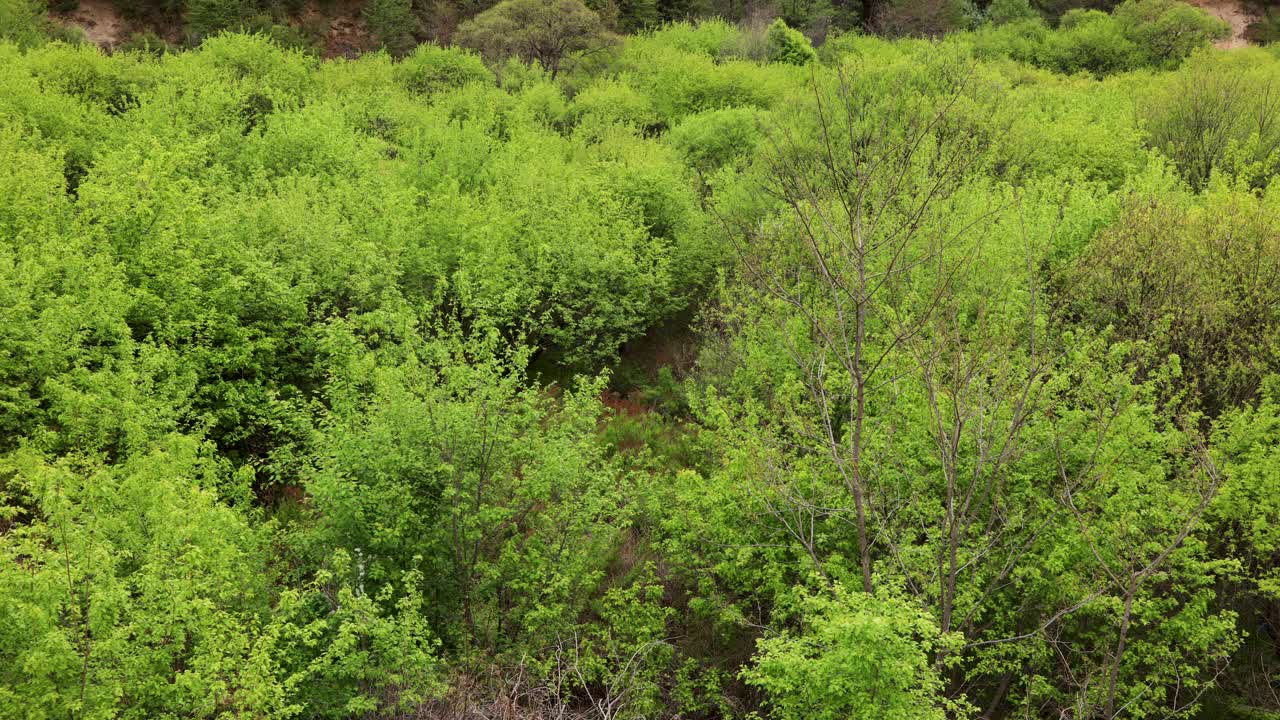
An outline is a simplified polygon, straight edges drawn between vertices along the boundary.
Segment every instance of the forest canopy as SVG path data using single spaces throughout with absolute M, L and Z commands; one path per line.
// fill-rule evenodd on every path
M 1280 718 L 1280 128 L 1280 46 L 1216 49 L 1226 24 L 1176 0 L 1130 0 L 1106 8 L 996 0 L 988 6 L 885 0 L 865 4 L 784 2 L 766 23 L 679 2 L 505 1 L 457 15 L 453 44 L 427 37 L 410 4 L 373 0 L 363 10 L 384 49 L 330 60 L 266 26 L 238 27 L 258 9 L 207 0 L 160 10 L 187 18 L 193 47 L 87 46 L 26 0 L 0 0 L 0 718 L 446 718 L 717 719 Z

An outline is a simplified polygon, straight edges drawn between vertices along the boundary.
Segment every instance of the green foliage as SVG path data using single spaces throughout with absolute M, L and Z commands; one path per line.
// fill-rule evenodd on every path
M 1252 57 L 1197 55 L 1180 71 L 1167 77 L 1152 90 L 1141 111 L 1150 129 L 1150 143 L 1172 160 L 1185 180 L 1195 188 L 1203 188 L 1215 172 L 1227 173 L 1253 186 L 1262 186 L 1275 171 L 1277 159 L 1276 148 L 1280 146 L 1280 131 L 1274 121 L 1279 110 L 1273 99 L 1277 80 L 1275 59 L 1261 54 L 1243 50 Z
M 886 0 L 878 5 L 872 19 L 873 27 L 878 31 L 892 37 L 936 37 L 955 31 L 971 28 L 980 17 L 974 5 L 967 0 Z
M 459 44 L 476 50 L 497 62 L 515 56 L 528 63 L 537 62 L 554 77 L 559 73 L 565 60 L 576 53 L 599 51 L 609 44 L 610 38 L 597 14 L 577 0 L 504 0 L 461 25 L 456 38 Z
M 785 720 L 800 718 L 892 717 L 908 719 L 935 720 L 950 716 L 942 696 L 943 683 L 930 659 L 930 653 L 954 645 L 957 638 L 941 636 L 931 617 L 902 599 L 847 591 L 837 584 L 828 592 L 809 594 L 801 591 L 796 603 L 804 621 L 799 633 L 758 640 L 758 655 L 753 666 L 743 673 L 746 681 L 766 692 L 775 717 Z
M 1189 398 L 1212 412 L 1256 399 L 1264 377 L 1280 369 L 1280 349 L 1274 341 L 1280 328 L 1280 318 L 1273 309 L 1280 294 L 1280 283 L 1274 281 L 1280 271 L 1280 240 L 1274 231 L 1277 209 L 1275 192 L 1262 199 L 1219 185 L 1198 203 L 1138 195 L 1129 200 L 1116 224 L 1094 238 L 1080 267 L 1084 277 L 1077 299 L 1081 313 L 1099 328 L 1111 326 L 1123 337 L 1150 343 L 1154 363 L 1176 354 Z M 1153 277 L 1162 278 L 1158 284 L 1150 284 Z
M 1031 4 L 1029 0 L 993 0 L 987 9 L 987 20 L 994 25 L 1002 25 L 1027 21 L 1033 21 L 1042 19 L 1039 13 Z
M 395 67 L 394 76 L 398 83 L 413 93 L 428 96 L 451 89 L 460 88 L 472 83 L 493 84 L 496 79 L 477 56 L 455 48 L 443 48 L 427 43 L 418 46 L 412 54 L 399 62 Z
M 218 469 L 198 443 L 172 436 L 156 438 L 153 448 L 139 448 L 129 459 L 110 466 L 89 455 L 50 460 L 30 451 L 11 456 L 5 462 L 6 502 L 28 502 L 49 521 L 6 532 L 4 566 L 0 573 L 6 617 L 3 644 L 4 667 L 0 708 L 7 716 L 56 717 L 70 713 L 107 717 L 120 713 L 147 716 L 225 712 L 288 717 L 299 711 L 285 699 L 290 682 L 276 663 L 278 632 L 269 619 L 269 593 L 258 533 L 236 511 L 219 503 L 213 491 Z
M 254 14 L 255 6 L 252 0 L 187 0 L 186 28 L 194 40 L 198 42 L 215 35 L 221 31 L 238 27 Z
M 395 57 L 401 57 L 409 53 L 415 44 L 413 35 L 416 24 L 413 14 L 411 0 L 370 0 L 362 10 L 362 14 L 370 30 L 384 48 Z
M 308 661 L 292 679 L 299 684 L 297 696 L 313 717 L 346 718 L 356 715 L 388 715 L 418 711 L 443 691 L 442 673 L 435 653 L 437 645 L 424 614 L 420 575 L 411 571 L 404 575 L 402 592 L 397 594 L 392 584 L 384 584 L 375 596 L 366 594 L 364 586 L 364 558 L 357 547 L 355 561 L 342 550 L 335 551 L 330 570 L 318 571 L 308 598 L 324 612 L 309 623 L 295 622 L 282 628 L 283 639 L 292 644 L 290 650 Z M 286 607 L 297 612 L 303 603 L 303 596 L 287 596 Z M 338 579 L 342 575 L 354 575 L 354 580 Z
M 730 60 L 719 63 L 704 55 L 684 52 L 647 38 L 630 41 L 623 51 L 620 63 L 629 74 L 632 86 L 648 96 L 663 124 L 673 125 L 685 116 L 702 111 L 741 106 L 767 108 L 780 101 L 789 86 L 807 71 L 791 65 L 763 65 L 737 60 Z
M 573 99 L 572 113 L 579 123 L 589 123 L 595 126 L 603 125 L 607 127 L 619 125 L 640 129 L 653 125 L 657 118 L 649 99 L 635 90 L 624 80 L 605 79 L 593 83 L 577 94 Z
M 776 62 L 797 65 L 804 65 L 817 60 L 817 55 L 807 39 L 800 32 L 788 27 L 782 19 L 777 19 L 768 27 L 766 55 L 769 62 Z
M 688 164 L 703 173 L 711 173 L 749 156 L 757 144 L 761 141 L 760 118 L 757 112 L 747 108 L 729 108 L 721 110 L 711 110 L 686 117 L 670 131 L 667 140 L 680 152 Z
M 46 35 L 44 31 L 45 23 L 42 5 L 35 0 L 1 0 L 0 5 L 0 41 L 9 41 L 21 48 L 37 45 L 45 41 Z
M 1127 0 L 1110 15 L 1095 9 L 1073 8 L 1062 14 L 1057 30 L 1047 30 L 1037 17 L 1027 16 L 1022 9 L 999 10 L 1011 15 L 989 27 L 979 31 L 975 39 L 979 52 L 1003 55 L 1062 73 L 1086 72 L 1101 76 L 1142 68 L 1174 69 L 1194 51 L 1208 46 L 1211 41 L 1226 37 L 1228 30 L 1224 23 L 1201 10 L 1173 0 Z
M 1173 68 L 1195 50 L 1205 47 L 1212 41 L 1224 39 L 1230 35 L 1230 29 L 1225 21 L 1210 15 L 1202 9 L 1174 0 L 1127 0 L 1115 9 L 1113 16 L 1128 37 L 1145 52 L 1147 66 Z
M 153 32 L 148 31 L 133 34 L 123 43 L 118 47 L 117 51 L 127 53 L 131 52 L 159 56 L 176 50 L 171 44 Z
M 492 717 L 973 717 L 1187 717 L 1204 705 L 1267 707 L 1279 599 L 1280 251 L 1274 51 L 1204 49 L 1221 29 L 1197 11 L 1160 0 L 1134 0 L 1105 15 L 1102 3 L 1040 3 L 1063 23 L 1052 30 L 1023 3 L 993 3 L 984 26 L 935 42 L 843 33 L 815 51 L 783 23 L 686 20 L 708 12 L 738 18 L 731 2 L 546 3 L 368 5 L 368 20 L 393 48 L 351 60 L 320 60 L 307 35 L 258 3 L 191 8 L 200 46 L 184 50 L 140 41 L 114 53 L 43 37 L 51 31 L 28 5 L 0 8 L 0 542 L 0 717 L 411 718 L 462 712 Z M 811 34 L 896 8 L 788 0 L 776 7 L 784 21 Z M 900 9 L 911 33 L 975 21 L 973 7 L 918 4 Z M 426 43 L 397 60 L 428 11 L 433 38 L 472 14 L 460 36 L 489 57 Z M 603 33 L 604 25 L 653 29 L 621 41 Z M 144 16 L 172 18 L 182 7 L 138 6 Z
M 677 49 L 689 53 L 704 55 L 714 59 L 722 59 L 733 55 L 740 39 L 740 31 L 730 23 L 718 18 L 711 18 L 694 23 L 685 21 L 667 24 L 651 34 L 652 41 L 660 45 Z

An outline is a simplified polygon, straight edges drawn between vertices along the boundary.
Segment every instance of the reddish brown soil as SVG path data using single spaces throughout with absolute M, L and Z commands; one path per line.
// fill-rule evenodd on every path
M 64 13 L 50 13 L 51 18 L 64 24 L 78 27 L 83 30 L 87 39 L 94 44 L 107 50 L 128 39 L 133 31 L 130 25 L 108 0 L 81 0 L 77 9 Z
M 632 392 L 624 396 L 613 390 L 605 390 L 600 397 L 601 403 L 615 412 L 618 416 L 639 416 L 652 411 L 653 407 L 644 402 L 637 393 Z
M 343 57 L 352 58 L 373 47 L 372 39 L 361 15 L 362 2 L 340 2 L 323 10 L 313 1 L 306 4 L 302 12 L 290 21 L 295 26 L 312 27 L 321 26 L 323 34 L 321 52 L 325 58 Z
M 1223 49 L 1233 49 L 1247 46 L 1246 29 L 1256 19 L 1243 3 L 1236 0 L 1187 0 L 1192 4 L 1227 22 L 1231 28 L 1231 36 L 1214 44 Z

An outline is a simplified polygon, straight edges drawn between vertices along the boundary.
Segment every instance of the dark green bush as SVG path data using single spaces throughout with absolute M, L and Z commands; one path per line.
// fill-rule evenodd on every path
M 987 9 L 986 15 L 989 22 L 995 25 L 1002 25 L 1016 22 L 1041 20 L 1042 18 L 1038 10 L 1034 8 L 1028 0 L 993 0 Z
M 1107 14 L 1096 10 L 1071 10 L 1063 16 L 1058 31 L 1045 35 L 1044 43 L 1036 52 L 1037 63 L 1063 73 L 1089 72 L 1099 76 L 1133 69 L 1139 66 L 1144 52 L 1127 36 L 1123 27 Z
M 416 25 L 411 0 L 368 0 L 365 5 L 362 14 L 371 32 L 380 44 L 394 57 L 402 57 L 412 51 L 415 43 L 413 35 Z
M 174 46 L 152 31 L 133 33 L 127 40 L 116 48 L 116 52 L 132 52 L 155 56 L 159 57 L 175 50 Z
M 1195 50 L 1207 46 L 1213 41 L 1229 37 L 1230 29 L 1226 22 L 1210 15 L 1205 11 L 1177 0 L 1128 0 L 1115 9 L 1113 16 L 1129 39 L 1140 48 L 1144 56 L 1144 64 L 1151 67 L 1168 68 L 1175 67 Z
M 229 28 L 237 28 L 255 14 L 257 9 L 254 0 L 187 0 L 187 30 L 194 40 L 201 41 Z

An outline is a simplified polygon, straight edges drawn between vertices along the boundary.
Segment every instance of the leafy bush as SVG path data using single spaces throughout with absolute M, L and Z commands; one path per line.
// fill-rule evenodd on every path
M 369 0 L 362 9 L 362 14 L 370 30 L 381 45 L 394 57 L 401 57 L 409 53 L 415 44 L 413 36 L 416 24 L 410 0 Z
M 1174 68 L 1194 51 L 1207 46 L 1213 41 L 1229 37 L 1230 29 L 1226 22 L 1212 16 L 1202 9 L 1174 0 L 1127 0 L 1115 9 L 1113 16 L 1128 38 L 1144 51 L 1146 58 L 1144 64 L 1151 67 Z
M 1026 21 L 1042 20 L 1040 13 L 1032 6 L 1029 0 L 993 0 L 987 9 L 987 20 L 994 25 L 1001 25 Z
M 711 110 L 686 117 L 668 133 L 667 139 L 683 156 L 688 164 L 704 173 L 710 173 L 750 155 L 761 138 L 760 126 L 761 120 L 758 112 L 747 108 L 728 108 L 721 110 Z
M 1008 9 L 1010 17 L 980 31 L 976 35 L 976 51 L 982 56 L 1002 55 L 1064 73 L 1088 72 L 1100 76 L 1118 73 L 1144 67 L 1166 69 L 1176 67 L 1195 50 L 1225 36 L 1226 26 L 1203 11 L 1174 0 L 1127 0 L 1110 15 L 1095 9 L 1073 8 L 1064 13 L 1056 30 L 1047 30 L 1036 17 L 1025 17 L 1022 7 Z
M 14 43 L 20 47 L 29 47 L 42 43 L 46 38 L 45 29 L 44 8 L 37 0 L 0 0 L 0 40 L 6 40 Z
M 827 720 L 851 717 L 889 717 L 907 720 L 941 720 L 947 716 L 948 702 L 943 699 L 943 684 L 929 654 L 954 643 L 955 639 L 941 637 L 932 618 L 903 599 L 846 591 L 837 584 L 830 593 L 800 594 L 799 603 L 803 619 L 802 632 L 759 640 L 753 666 L 743 673 L 744 679 L 765 692 L 776 716 L 785 720 L 808 718 Z
M 117 52 L 126 53 L 130 52 L 156 56 L 161 56 L 175 50 L 174 46 L 152 31 L 133 33 L 124 43 L 115 48 Z
M 0 718 L 405 718 L 467 713 L 498 717 L 970 717 L 980 705 L 994 717 L 1187 717 L 1206 693 L 1255 703 L 1271 681 L 1266 633 L 1254 633 L 1280 596 L 1280 189 L 1276 50 L 1197 51 L 1213 29 L 1163 0 L 1070 15 L 1053 31 L 1015 2 L 993 8 L 1011 19 L 937 42 L 845 33 L 823 45 L 820 63 L 762 62 L 767 25 L 679 24 L 565 57 L 559 76 L 511 48 L 498 82 L 476 54 L 426 45 L 399 62 L 385 52 L 327 62 L 304 50 L 257 0 L 237 24 L 259 32 L 211 34 L 196 49 L 108 54 L 63 42 L 0 40 Z M 619 21 L 693 13 L 691 2 L 596 4 Z M 779 8 L 814 32 L 837 11 L 819 0 Z
M 893 37 L 936 37 L 950 32 L 971 28 L 980 17 L 970 0 L 887 0 L 878 6 L 872 24 L 878 31 Z
M 617 124 L 638 129 L 642 129 L 653 124 L 658 119 L 648 98 L 638 92 L 624 79 L 605 79 L 592 83 L 573 98 L 572 113 L 578 122 L 590 121 L 597 124 L 612 125 Z
M 460 88 L 472 83 L 494 84 L 496 80 L 493 74 L 476 55 L 457 48 L 443 48 L 427 43 L 418 46 L 412 55 L 403 59 L 395 66 L 394 77 L 399 84 L 414 93 L 429 96 L 451 89 Z
M 777 19 L 768 27 L 766 56 L 769 62 L 776 62 L 797 65 L 803 65 L 817 61 L 817 54 L 807 39 L 798 31 L 788 27 L 781 19 Z
M 1105 75 L 1133 69 L 1140 66 L 1144 51 L 1127 36 L 1124 27 L 1107 14 L 1092 10 L 1071 10 L 1062 17 L 1058 31 L 1046 35 L 1044 44 L 1036 50 L 1037 63 L 1063 73 L 1089 72 L 1097 75 Z
M 188 33 L 198 42 L 215 35 L 221 31 L 238 27 L 256 13 L 257 8 L 254 0 L 187 0 L 186 28 Z
M 711 18 L 694 23 L 684 21 L 667 24 L 651 33 L 650 37 L 654 43 L 690 53 L 704 55 L 713 59 L 725 58 L 733 53 L 739 41 L 740 31 L 734 26 L 720 18 Z
M 1082 313 L 1099 328 L 1112 324 L 1121 337 L 1149 343 L 1154 351 L 1150 362 L 1157 363 L 1176 355 L 1187 396 L 1210 412 L 1251 402 L 1258 396 L 1265 377 L 1280 370 L 1280 238 L 1275 192 L 1262 199 L 1219 185 L 1193 208 L 1138 196 L 1129 200 L 1119 221 L 1092 241 L 1081 269 L 1084 274 L 1079 301 Z M 1147 285 L 1154 276 L 1162 279 L 1156 287 Z
M 1180 71 L 1156 83 L 1140 110 L 1149 130 L 1151 145 L 1173 160 L 1184 179 L 1195 188 L 1203 188 L 1217 170 L 1230 173 L 1254 185 L 1263 185 L 1279 166 L 1276 151 L 1280 146 L 1280 109 L 1273 100 L 1280 87 L 1274 71 L 1279 63 L 1257 51 L 1242 50 L 1229 56 L 1203 55 L 1195 57 Z
M 566 59 L 576 53 L 602 49 L 611 42 L 611 36 L 606 32 L 599 16 L 579 0 L 503 0 L 459 27 L 456 39 L 459 44 L 476 50 L 499 63 L 510 57 L 517 57 L 529 64 L 538 63 L 555 78 Z
M 640 39 L 629 44 L 620 61 L 634 87 L 649 97 L 661 122 L 671 125 L 686 115 L 702 111 L 737 106 L 769 107 L 781 97 L 792 76 L 798 77 L 805 71 L 794 66 L 786 65 L 762 66 L 756 63 L 734 60 L 717 63 L 705 56 L 691 54 L 656 44 L 647 39 Z

